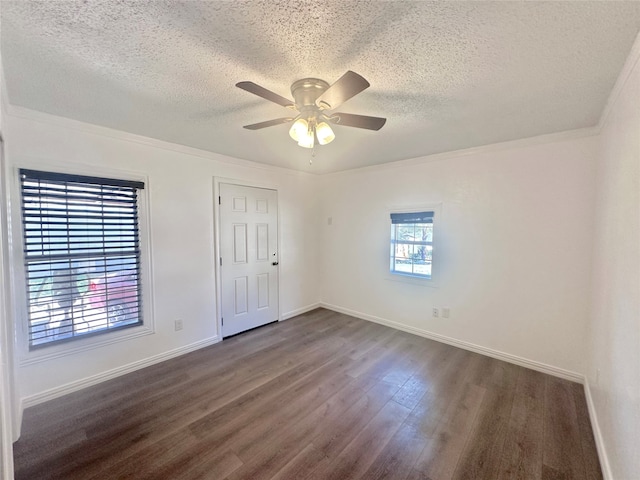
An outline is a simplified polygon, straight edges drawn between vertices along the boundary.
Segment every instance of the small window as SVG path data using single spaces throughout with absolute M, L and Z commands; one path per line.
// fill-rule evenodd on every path
M 28 340 L 30 349 L 60 343 L 79 338 L 143 324 L 142 313 L 138 208 L 138 191 L 144 188 L 144 183 L 138 182 L 36 171 L 21 169 L 20 173 L 21 185 L 25 273 L 26 280 L 28 317 Z
M 433 233 L 433 227 L 434 211 L 424 211 L 423 212 L 401 213 L 391 213 L 390 273 L 428 279 L 432 279 Z

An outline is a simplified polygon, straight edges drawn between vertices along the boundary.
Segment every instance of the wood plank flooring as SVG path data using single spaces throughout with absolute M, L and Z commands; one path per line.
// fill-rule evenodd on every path
M 547 375 L 331 311 L 319 309 L 289 320 L 239 335 L 218 344 L 25 410 L 22 438 L 14 445 L 16 479 L 159 479 L 264 480 L 431 479 L 602 479 L 582 386 Z

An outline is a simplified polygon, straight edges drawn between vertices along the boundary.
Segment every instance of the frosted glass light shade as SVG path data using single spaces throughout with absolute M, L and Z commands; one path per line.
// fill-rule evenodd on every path
M 299 118 L 301 119 L 296 120 L 289 131 L 289 133 L 292 139 L 298 142 L 307 135 L 308 131 L 308 124 L 305 119 Z
M 298 145 L 305 148 L 313 148 L 314 146 L 314 132 L 312 131 L 307 131 L 299 138 L 298 142 Z
M 324 122 L 320 122 L 316 127 L 316 133 L 318 140 L 319 145 L 325 145 L 329 143 L 335 139 L 335 135 L 333 131 L 329 125 Z

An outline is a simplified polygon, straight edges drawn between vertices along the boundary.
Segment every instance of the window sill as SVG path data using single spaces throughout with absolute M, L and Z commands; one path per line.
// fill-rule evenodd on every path
M 19 361 L 19 366 L 25 366 L 42 362 L 75 354 L 80 352 L 93 350 L 100 347 L 152 334 L 155 332 L 149 327 L 144 325 L 137 327 L 128 329 L 124 329 L 119 332 L 112 332 L 101 335 L 91 337 L 48 347 L 42 347 L 29 351 L 25 351 Z
M 416 286 L 432 288 L 438 288 L 438 284 L 434 281 L 433 277 L 431 278 L 426 278 L 408 275 L 387 273 L 385 280 L 391 281 L 414 285 Z

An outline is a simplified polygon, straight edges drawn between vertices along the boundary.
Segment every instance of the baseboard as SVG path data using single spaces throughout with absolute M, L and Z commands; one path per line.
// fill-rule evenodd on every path
M 14 419 L 13 438 L 13 442 L 15 442 L 20 438 L 21 434 L 21 430 L 24 411 L 24 406 L 22 400 L 19 400 L 16 402 L 17 406 L 16 416 Z
M 73 382 L 38 393 L 21 399 L 19 407 L 21 417 L 24 409 L 44 402 L 120 376 L 185 354 L 214 344 L 220 341 L 218 335 L 172 350 L 150 357 Z
M 591 424 L 593 432 L 601 468 L 604 480 L 613 480 L 613 477 L 601 430 L 599 424 L 597 414 L 591 393 L 591 388 L 588 379 L 586 377 L 584 383 L 585 395 Z
M 432 332 L 405 325 L 400 323 L 333 305 L 322 302 L 319 305 L 324 308 L 372 322 L 377 323 L 453 346 L 484 355 L 548 374 L 561 378 L 580 383 L 584 383 L 584 376 L 580 374 L 532 360 L 485 347 Z
M 281 321 L 290 319 L 294 317 L 308 312 L 318 308 L 322 305 L 318 301 L 317 303 L 311 304 L 294 310 L 286 313 L 281 316 Z

